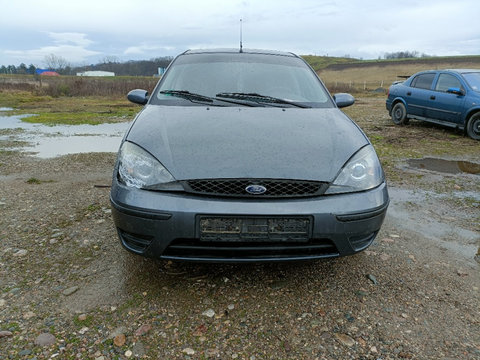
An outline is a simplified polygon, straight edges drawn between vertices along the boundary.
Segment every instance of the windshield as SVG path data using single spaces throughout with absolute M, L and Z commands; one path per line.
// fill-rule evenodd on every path
M 239 53 L 204 53 L 200 54 L 189 54 L 180 56 L 175 60 L 157 88 L 152 100 L 153 104 L 196 105 L 184 98 L 172 97 L 171 90 L 184 91 L 214 98 L 219 94 L 255 94 L 272 97 L 295 103 L 299 103 L 314 107 L 329 107 L 333 106 L 328 94 L 316 75 L 301 59 L 291 56 Z
M 472 72 L 468 73 L 464 73 L 462 74 L 465 79 L 472 89 L 478 92 L 480 92 L 480 72 Z

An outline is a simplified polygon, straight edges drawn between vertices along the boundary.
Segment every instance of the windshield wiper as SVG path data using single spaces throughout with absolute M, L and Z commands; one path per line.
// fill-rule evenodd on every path
M 194 93 L 184 90 L 164 90 L 159 92 L 161 93 L 161 94 L 174 96 L 177 97 L 192 101 L 197 101 L 213 103 L 215 99 L 211 97 Z
M 237 99 L 255 102 L 259 103 L 278 104 L 282 104 L 289 105 L 301 108 L 310 108 L 310 106 L 295 102 L 284 99 L 263 95 L 256 93 L 236 93 L 238 92 L 230 93 L 226 92 L 224 93 L 220 93 L 216 94 L 216 98 L 224 98 Z
M 199 94 L 190 92 L 186 90 L 164 90 L 159 92 L 165 95 L 169 95 L 181 98 L 194 102 L 206 102 L 216 106 L 223 106 L 225 105 L 213 104 L 214 101 L 221 101 L 221 102 L 237 104 L 245 106 L 255 106 L 242 101 L 228 100 L 224 99 L 220 99 Z

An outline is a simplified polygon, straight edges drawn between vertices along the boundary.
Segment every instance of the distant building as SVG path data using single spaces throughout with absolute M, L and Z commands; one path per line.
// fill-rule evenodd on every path
M 80 72 L 75 75 L 80 76 L 99 76 L 97 77 L 106 76 L 115 76 L 115 74 L 114 72 L 102 71 L 83 71 L 85 72 Z
M 48 69 L 36 69 L 35 72 L 36 74 L 44 76 L 58 76 L 60 75 L 56 72 Z

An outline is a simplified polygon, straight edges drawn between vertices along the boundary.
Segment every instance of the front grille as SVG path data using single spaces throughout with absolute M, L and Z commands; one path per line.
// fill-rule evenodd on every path
M 216 196 L 244 197 L 265 198 L 304 197 L 318 196 L 323 194 L 328 185 L 323 182 L 313 181 L 291 180 L 261 179 L 201 179 L 199 180 L 189 180 L 184 183 L 184 187 L 187 192 L 201 195 Z M 262 185 L 267 190 L 262 194 L 251 194 L 246 191 L 246 188 L 251 185 Z
M 204 242 L 197 239 L 176 239 L 167 248 L 162 256 L 164 258 L 178 259 L 196 261 L 229 261 L 233 262 L 274 260 L 276 261 L 296 259 L 308 259 L 339 256 L 339 252 L 331 240 L 327 239 L 311 239 L 307 242 L 303 243 L 293 242 L 274 242 L 270 243 L 260 242 L 259 243 L 253 242 L 240 243 L 232 242 Z

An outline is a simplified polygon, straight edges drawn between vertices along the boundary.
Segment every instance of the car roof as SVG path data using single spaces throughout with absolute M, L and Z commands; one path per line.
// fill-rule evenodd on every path
M 294 57 L 298 57 L 295 53 L 279 51 L 274 50 L 252 49 L 242 49 L 241 52 L 239 48 L 233 49 L 235 48 L 218 48 L 216 49 L 190 49 L 186 51 L 182 54 L 188 55 L 189 54 L 199 54 L 206 53 L 210 54 L 219 53 L 217 54 L 223 53 L 223 54 L 227 53 L 231 54 L 238 53 L 259 54 L 270 55 L 276 55 Z
M 437 70 L 427 70 L 421 71 L 418 73 L 417 74 L 423 73 L 438 72 L 453 72 L 461 74 L 466 73 L 476 72 L 480 72 L 480 69 L 439 69 Z

